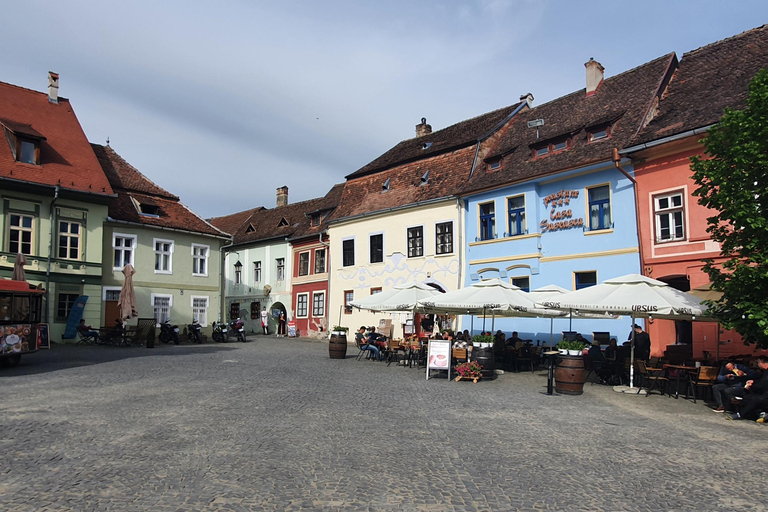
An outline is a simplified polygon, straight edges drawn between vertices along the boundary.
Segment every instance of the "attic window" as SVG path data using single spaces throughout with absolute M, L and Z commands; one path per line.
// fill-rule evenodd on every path
M 3 127 L 14 158 L 16 162 L 38 165 L 40 164 L 40 142 L 46 138 L 29 125 L 4 119 L 0 119 L 0 123 Z
M 432 147 L 433 143 L 431 142 L 426 142 L 422 144 L 422 149 L 425 150 L 429 149 Z
M 159 216 L 159 207 L 155 204 L 144 203 L 140 203 L 139 206 L 140 212 L 142 215 L 153 216 Z
M 428 184 L 429 180 L 429 170 L 427 170 L 422 176 L 420 180 L 420 186 L 422 186 Z
M 310 226 L 318 226 L 320 223 L 320 214 L 311 214 L 310 219 Z
M 282 217 L 280 221 L 278 226 L 281 227 L 288 226 L 289 224 L 285 217 Z
M 606 125 L 608 126 L 597 127 L 593 129 L 589 130 L 588 137 L 588 142 L 593 142 L 604 139 L 609 138 L 611 133 L 611 125 Z
M 252 224 L 249 224 L 246 230 L 246 233 L 250 233 L 255 231 L 255 229 Z
M 33 164 L 39 164 L 39 145 L 33 141 L 19 138 L 18 141 L 18 149 L 17 153 L 19 162 Z
M 385 192 L 389 190 L 391 181 L 391 178 L 389 178 L 383 183 L 382 188 L 382 192 Z
M 501 164 L 501 160 L 502 159 L 498 158 L 488 162 L 488 170 L 498 170 Z
M 570 139 L 566 138 L 560 139 L 552 140 L 545 144 L 537 146 L 533 148 L 533 157 L 536 158 L 545 156 L 549 154 L 564 151 L 570 147 Z
M 545 146 L 535 150 L 534 155 L 536 157 L 544 156 L 545 155 L 549 153 L 549 146 Z

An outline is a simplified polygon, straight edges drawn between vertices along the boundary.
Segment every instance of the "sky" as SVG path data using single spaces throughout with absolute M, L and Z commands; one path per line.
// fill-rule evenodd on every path
M 60 95 L 69 99 L 90 142 L 109 145 L 136 168 L 206 219 L 260 206 L 275 207 L 276 188 L 288 185 L 290 203 L 321 197 L 335 184 L 405 139 L 415 137 L 415 126 L 424 116 L 435 131 L 492 110 L 516 103 L 521 95 L 532 92 L 535 106 L 585 87 L 585 63 L 592 57 L 604 66 L 607 78 L 673 51 L 678 55 L 768 22 L 768 3 L 764 0 L 717 1 L 695 0 L 624 2 L 596 0 L 585 2 L 546 0 L 389 1 L 301 0 L 216 0 L 47 1 L 27 0 L 6 3 L 0 28 L 0 81 L 46 92 L 48 70 L 60 73 Z

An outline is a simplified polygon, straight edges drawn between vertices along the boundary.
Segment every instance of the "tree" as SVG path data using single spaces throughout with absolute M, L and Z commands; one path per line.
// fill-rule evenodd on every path
M 750 84 L 746 108 L 739 110 L 727 109 L 718 125 L 710 130 L 704 141 L 706 157 L 692 157 L 693 178 L 698 187 L 692 194 L 699 197 L 698 203 L 718 213 L 708 219 L 708 232 L 714 240 L 720 243 L 723 262 L 706 260 L 704 270 L 709 275 L 713 289 L 723 293 L 722 298 L 710 304 L 712 310 L 724 327 L 735 330 L 742 335 L 746 343 L 755 343 L 762 348 L 768 347 L 768 193 L 768 67 L 757 73 Z

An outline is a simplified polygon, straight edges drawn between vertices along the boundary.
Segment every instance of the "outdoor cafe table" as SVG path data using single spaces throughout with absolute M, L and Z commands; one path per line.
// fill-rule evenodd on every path
M 676 370 L 676 389 L 675 398 L 679 399 L 679 391 L 681 378 L 682 374 L 686 376 L 686 385 L 691 384 L 691 374 L 699 369 L 694 366 L 664 364 L 663 368 L 668 375 L 670 370 Z M 696 403 L 695 389 L 693 398 Z M 686 390 L 686 399 L 688 396 L 688 387 Z

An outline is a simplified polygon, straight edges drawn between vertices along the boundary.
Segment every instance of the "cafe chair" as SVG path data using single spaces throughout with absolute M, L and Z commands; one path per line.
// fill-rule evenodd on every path
M 696 374 L 691 376 L 691 380 L 694 387 L 694 400 L 695 402 L 696 392 L 700 387 L 704 387 L 702 398 L 706 401 L 708 392 L 712 395 L 712 387 L 717 383 L 717 379 L 719 372 L 719 368 L 712 366 L 701 366 Z
M 654 389 L 658 387 L 659 391 L 663 396 L 665 387 L 668 383 L 669 379 L 663 375 L 663 370 L 659 369 L 649 369 L 647 366 L 645 361 L 637 360 L 636 363 L 640 380 L 640 385 L 638 388 L 638 395 L 642 389 L 646 389 L 646 397 L 650 395 Z
M 530 370 L 533 374 L 534 370 L 534 358 L 532 353 L 531 346 L 526 344 L 522 344 L 517 350 L 515 368 L 518 373 L 522 364 L 523 367 L 530 367 Z
M 455 370 L 455 366 L 464 362 L 468 361 L 468 354 L 467 349 L 457 348 L 453 348 L 452 351 L 451 361 L 449 373 L 449 379 L 453 376 L 450 374 L 456 374 Z
M 95 343 L 96 343 L 96 336 L 95 336 L 91 334 L 85 334 L 79 330 L 77 331 L 78 339 L 78 344 L 81 343 L 91 345 Z

